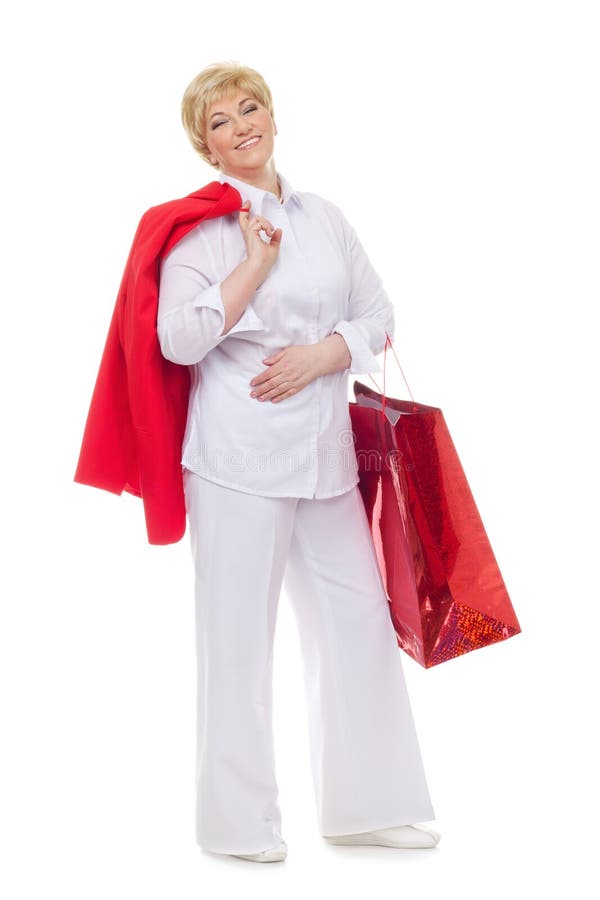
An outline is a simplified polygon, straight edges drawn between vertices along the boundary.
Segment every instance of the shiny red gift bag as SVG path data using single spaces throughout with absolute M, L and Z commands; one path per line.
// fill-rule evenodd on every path
M 383 394 L 356 380 L 353 385 L 356 401 L 349 404 L 360 481 L 359 486 L 369 521 L 399 646 L 426 669 L 470 651 L 511 637 L 521 630 L 441 409 L 414 402 L 388 397 L 385 392 L 385 371 L 387 348 L 393 346 L 388 334 L 384 354 L 384 377 Z

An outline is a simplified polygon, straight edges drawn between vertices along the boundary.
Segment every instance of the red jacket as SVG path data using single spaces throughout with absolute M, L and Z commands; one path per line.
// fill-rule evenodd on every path
M 125 491 L 142 498 L 149 544 L 176 543 L 186 532 L 186 516 L 181 459 L 191 381 L 189 367 L 172 363 L 162 355 L 156 329 L 160 260 L 189 231 L 202 220 L 238 211 L 242 206 L 242 197 L 233 186 L 225 182 L 213 181 L 187 196 L 149 208 L 140 219 L 124 270 L 87 417 L 74 481 L 119 494 Z

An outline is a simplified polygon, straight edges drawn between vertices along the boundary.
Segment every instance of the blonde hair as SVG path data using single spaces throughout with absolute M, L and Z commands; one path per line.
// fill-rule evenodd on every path
M 272 95 L 269 88 L 262 76 L 255 70 L 236 61 L 211 64 L 200 72 L 189 84 L 184 93 L 181 105 L 181 115 L 183 126 L 193 147 L 204 160 L 214 168 L 219 169 L 218 164 L 210 161 L 211 154 L 205 141 L 208 110 L 214 102 L 234 94 L 236 89 L 242 89 L 267 108 L 273 118 L 274 114 Z

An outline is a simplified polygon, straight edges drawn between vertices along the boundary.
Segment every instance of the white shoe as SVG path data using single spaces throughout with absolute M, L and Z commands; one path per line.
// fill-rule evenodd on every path
M 349 845 L 373 845 L 408 849 L 429 848 L 436 846 L 440 839 L 441 835 L 432 829 L 416 825 L 400 825 L 356 834 L 323 836 L 329 843 Z
M 260 852 L 248 854 L 229 854 L 236 857 L 258 862 L 267 862 L 280 861 L 285 859 L 287 855 L 287 846 L 284 840 L 279 845 Z

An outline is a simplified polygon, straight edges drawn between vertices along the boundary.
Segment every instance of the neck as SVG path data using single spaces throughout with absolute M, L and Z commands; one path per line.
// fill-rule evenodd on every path
M 263 190 L 270 191 L 279 198 L 281 194 L 276 170 L 274 164 L 257 170 L 244 170 L 239 172 L 222 170 L 222 173 L 238 179 Z

